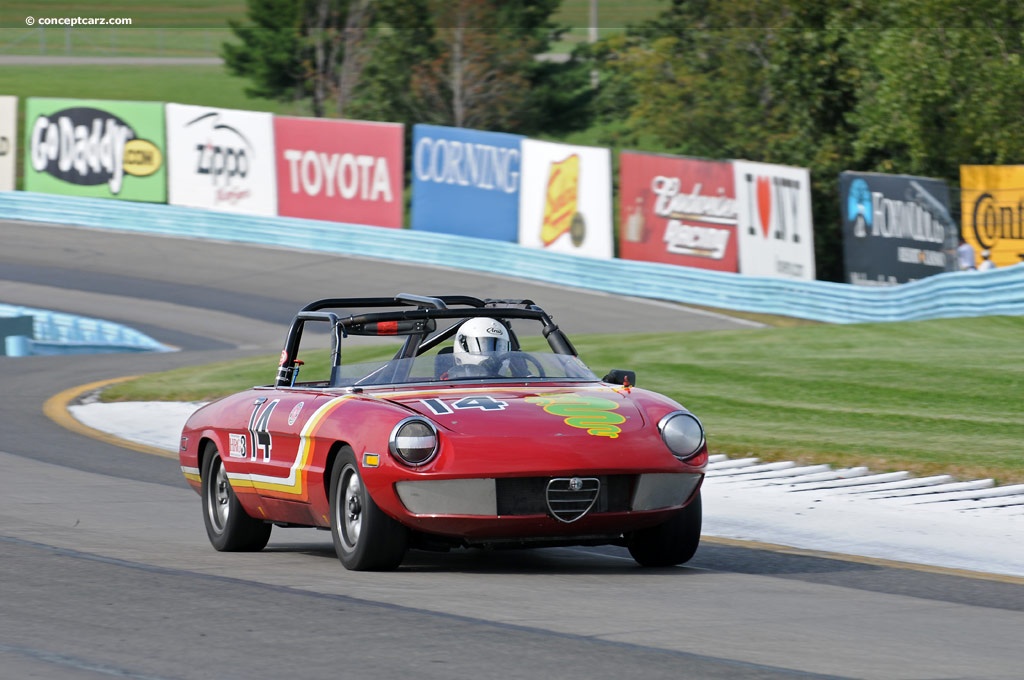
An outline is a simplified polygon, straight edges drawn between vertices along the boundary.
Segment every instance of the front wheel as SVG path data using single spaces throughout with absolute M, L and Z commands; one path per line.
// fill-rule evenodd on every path
M 397 568 L 404 558 L 407 549 L 408 535 L 407 529 L 381 511 L 369 494 L 364 484 L 352 448 L 344 446 L 331 470 L 330 483 L 330 523 L 336 552 L 341 562 L 347 569 L 357 571 L 390 570 Z
M 216 550 L 226 552 L 253 552 L 262 550 L 267 544 L 272 530 L 272 525 L 250 517 L 239 502 L 231 486 L 219 452 L 211 445 L 204 460 L 201 476 L 201 493 L 205 526 L 210 542 Z
M 702 510 L 701 497 L 699 492 L 692 502 L 671 518 L 659 525 L 631 533 L 627 538 L 627 546 L 631 555 L 642 567 L 665 567 L 683 564 L 692 558 L 699 546 L 702 522 Z

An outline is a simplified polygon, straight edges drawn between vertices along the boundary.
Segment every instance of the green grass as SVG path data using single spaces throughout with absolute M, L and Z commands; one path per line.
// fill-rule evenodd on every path
M 58 97 L 140 101 L 158 101 L 242 109 L 292 115 L 308 115 L 303 106 L 249 97 L 244 93 L 249 81 L 231 76 L 221 66 L 20 66 L 0 69 L 0 92 L 26 97 Z
M 0 55 L 86 56 L 201 57 L 218 57 L 220 44 L 231 37 L 228 20 L 245 21 L 247 9 L 246 0 L 163 0 L 159 2 L 134 2 L 127 0 L 102 0 L 86 4 L 64 0 L 10 0 L 0 5 Z M 74 18 L 131 19 L 131 25 L 49 26 L 38 25 L 39 18 Z M 26 16 L 37 20 L 32 26 L 27 25 Z
M 641 0 L 637 2 L 627 2 L 623 0 L 595 0 L 597 7 L 597 39 L 623 32 L 628 25 L 637 24 L 648 19 L 652 19 L 670 6 L 670 0 Z M 576 45 L 590 40 L 591 12 L 591 0 L 563 0 L 560 8 L 555 14 L 553 18 L 556 23 L 571 27 L 563 37 L 562 44 L 554 46 L 554 51 L 568 53 Z
M 232 36 L 227 24 L 229 19 L 245 23 L 247 19 L 247 3 L 243 0 L 164 0 L 160 2 L 131 2 L 127 0 L 102 0 L 85 5 L 67 0 L 11 0 L 0 5 L 0 55 L 192 57 L 215 57 L 219 55 L 220 44 Z M 626 26 L 654 17 L 670 5 L 670 0 L 644 0 L 637 2 L 622 0 L 597 0 L 597 35 L 601 38 L 623 31 Z M 561 44 L 555 46 L 554 51 L 568 53 L 576 44 L 590 40 L 590 0 L 564 0 L 553 18 L 558 24 L 570 27 Z M 25 19 L 30 16 L 37 19 L 42 17 L 131 18 L 131 26 L 86 26 L 76 27 L 27 25 Z
M 698 414 L 705 423 L 713 453 L 844 466 L 866 465 L 874 471 L 909 470 L 920 475 L 945 473 L 966 479 L 993 477 L 1000 483 L 1024 482 L 1023 429 L 1021 392 L 1024 384 L 1024 317 L 993 317 L 902 323 L 847 325 L 809 325 L 736 331 L 578 337 L 573 339 L 584 360 L 600 374 L 613 367 L 637 370 L 639 385 L 669 395 Z M 186 369 L 150 376 L 109 388 L 103 397 L 110 400 L 203 400 L 273 380 L 276 359 L 271 357 Z M 345 352 L 350 361 L 368 360 L 368 347 Z

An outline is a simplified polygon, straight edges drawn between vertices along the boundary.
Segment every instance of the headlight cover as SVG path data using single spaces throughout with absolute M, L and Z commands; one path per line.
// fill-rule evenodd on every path
M 389 440 L 389 452 L 398 460 L 404 464 L 415 467 L 422 466 L 434 458 L 438 451 L 438 436 L 436 428 L 430 421 L 418 416 L 413 416 L 400 421 L 392 431 Z
M 658 428 L 663 440 L 673 455 L 682 460 L 687 460 L 700 452 L 705 443 L 705 435 L 703 427 L 699 420 L 689 412 L 677 411 L 664 416 L 658 423 Z

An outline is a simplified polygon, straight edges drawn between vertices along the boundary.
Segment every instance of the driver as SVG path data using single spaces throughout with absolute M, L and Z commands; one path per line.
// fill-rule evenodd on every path
M 453 352 L 455 364 L 449 372 L 449 377 L 493 376 L 498 374 L 502 363 L 511 348 L 510 333 L 506 326 L 498 320 L 486 317 L 474 317 L 462 323 L 455 336 Z

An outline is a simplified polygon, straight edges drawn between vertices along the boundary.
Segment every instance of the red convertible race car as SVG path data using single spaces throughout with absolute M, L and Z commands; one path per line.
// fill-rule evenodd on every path
M 306 304 L 292 322 L 273 385 L 255 387 L 201 407 L 187 421 L 181 437 L 180 462 L 186 479 L 200 495 L 207 535 L 219 551 L 258 551 L 267 545 L 273 526 L 330 528 L 339 560 L 350 570 L 397 569 L 409 549 L 445 550 L 458 547 L 530 547 L 615 544 L 625 546 L 640 565 L 657 567 L 686 563 L 698 548 L 701 528 L 700 490 L 708 457 L 703 426 L 696 417 L 672 399 L 638 388 L 632 371 L 614 370 L 600 380 L 579 358 L 571 342 L 544 311 L 529 300 L 484 300 L 466 296 L 431 297 L 403 294 L 390 298 L 331 298 Z M 342 351 L 365 355 L 375 341 L 388 353 L 377 362 L 342 362 Z

